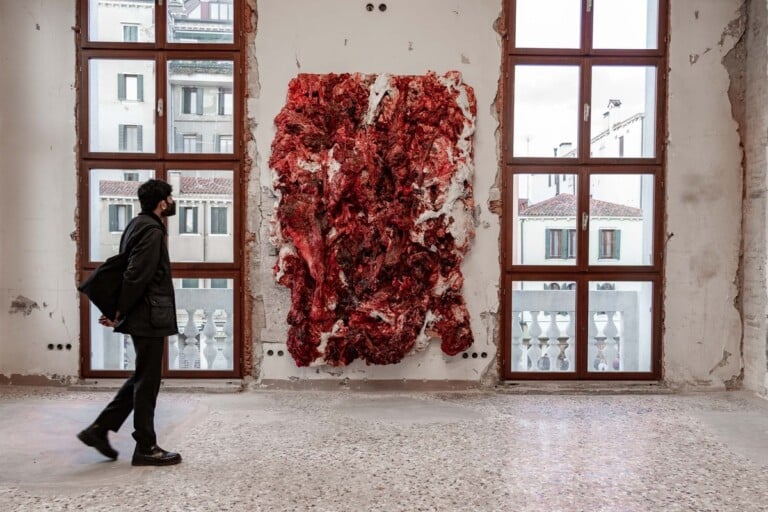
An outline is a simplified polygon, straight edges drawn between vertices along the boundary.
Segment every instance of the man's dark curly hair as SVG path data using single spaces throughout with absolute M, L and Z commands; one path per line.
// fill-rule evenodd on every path
M 141 206 L 142 212 L 151 212 L 155 210 L 159 202 L 171 195 L 172 191 L 171 185 L 161 180 L 151 179 L 141 185 L 138 190 L 138 196 Z

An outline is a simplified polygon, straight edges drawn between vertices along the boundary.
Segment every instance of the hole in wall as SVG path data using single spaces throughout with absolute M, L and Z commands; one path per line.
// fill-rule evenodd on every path
M 279 350 L 277 353 L 278 356 L 282 357 L 284 355 L 284 351 L 283 350 Z
M 62 350 L 63 348 L 63 344 L 57 344 L 56 346 L 57 350 Z
M 378 7 L 381 12 L 383 12 L 387 10 L 387 5 L 383 3 L 380 3 Z
M 48 350 L 52 350 L 54 349 L 54 345 L 52 344 L 48 344 L 47 347 Z
M 270 350 L 267 351 L 267 355 L 269 356 L 273 356 L 274 355 L 274 351 L 270 349 Z
M 370 3 L 369 2 L 366 6 L 366 10 L 370 12 L 374 10 L 374 4 Z

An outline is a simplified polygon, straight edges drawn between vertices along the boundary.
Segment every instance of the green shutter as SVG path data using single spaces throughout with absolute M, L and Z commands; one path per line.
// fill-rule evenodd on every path
M 182 113 L 190 113 L 191 109 L 191 89 L 187 87 L 182 87 Z
M 620 259 L 621 255 L 621 231 L 617 229 L 617 230 L 614 231 L 614 256 L 616 260 Z
M 142 152 L 143 150 L 143 125 L 138 125 L 137 128 L 137 152 Z
M 119 72 L 118 77 L 118 100 L 123 101 L 126 99 L 126 88 L 125 75 Z
M 118 231 L 118 218 L 117 205 L 109 205 L 109 231 L 114 232 Z
M 126 150 L 126 125 L 125 125 L 120 124 L 118 128 L 119 128 L 119 139 L 118 148 L 121 152 Z
M 227 234 L 227 208 L 221 207 L 211 207 L 211 234 Z
M 191 209 L 193 217 L 193 233 L 199 233 L 198 228 L 198 209 L 199 208 L 195 207 Z
M 225 99 L 225 95 L 224 90 L 223 88 L 219 88 L 218 95 L 218 114 L 220 115 L 224 115 L 225 111 L 224 103 Z
M 196 152 L 201 153 L 203 152 L 203 138 L 202 134 L 197 134 L 196 137 Z
M 143 75 L 138 75 L 137 80 L 137 100 L 143 102 L 144 100 L 143 79 Z
M 547 229 L 545 231 L 545 259 L 551 259 L 550 255 L 551 243 L 551 231 L 553 230 Z
M 560 231 L 561 243 L 561 251 L 560 251 L 562 259 L 568 259 L 569 248 L 570 244 L 570 238 L 568 235 L 568 229 L 564 229 Z
M 203 114 L 203 89 L 201 88 L 197 88 L 196 91 L 197 91 L 196 98 L 197 101 L 196 114 L 201 115 Z

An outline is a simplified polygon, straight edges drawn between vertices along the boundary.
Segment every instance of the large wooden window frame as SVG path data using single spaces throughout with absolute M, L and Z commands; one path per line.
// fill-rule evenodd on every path
M 581 48 L 515 48 L 515 26 L 516 0 L 506 0 L 504 4 L 506 22 L 503 90 L 504 94 L 502 162 L 502 292 L 502 337 L 500 345 L 501 377 L 506 380 L 659 380 L 662 375 L 662 329 L 664 201 L 667 73 L 667 58 L 669 6 L 667 0 L 658 0 L 658 40 L 656 49 L 592 49 L 593 23 L 592 0 L 581 0 Z M 591 134 L 590 129 L 591 117 L 579 115 L 578 132 L 578 151 L 575 158 L 539 157 L 514 157 L 513 150 L 515 65 L 570 65 L 579 67 L 579 110 L 591 102 L 592 82 L 592 67 L 597 66 L 655 66 L 656 79 L 654 156 L 645 158 L 596 158 L 590 156 Z M 642 174 L 654 176 L 653 255 L 651 265 L 631 266 L 589 265 L 589 229 L 585 232 L 580 225 L 583 214 L 589 214 L 590 198 L 589 176 L 600 175 Z M 517 281 L 576 282 L 576 372 L 532 372 L 512 371 L 511 339 L 512 283 Z M 651 368 L 650 372 L 588 372 L 588 334 L 589 282 L 604 281 L 640 281 L 652 283 Z M 516 200 L 514 186 L 515 176 L 525 174 L 572 174 L 577 176 L 577 259 L 574 265 L 518 265 L 513 263 L 514 204 Z
M 204 263 L 172 262 L 173 279 L 195 278 L 232 279 L 233 313 L 234 320 L 232 370 L 173 370 L 168 367 L 168 344 L 166 339 L 163 369 L 163 378 L 239 378 L 243 373 L 243 276 L 244 186 L 243 179 L 244 141 L 244 73 L 243 69 L 244 43 L 243 31 L 246 7 L 244 0 L 234 0 L 233 41 L 229 43 L 175 43 L 167 41 L 167 8 L 165 0 L 157 0 L 154 4 L 155 43 L 89 41 L 89 0 L 78 0 L 78 163 L 78 240 L 77 263 L 80 279 L 87 277 L 101 262 L 92 260 L 90 248 L 90 174 L 92 169 L 140 169 L 153 170 L 156 178 L 166 180 L 170 170 L 214 170 L 231 171 L 233 179 L 233 261 Z M 90 59 L 134 59 L 155 61 L 155 106 L 154 111 L 155 153 L 93 152 L 89 146 L 89 63 Z M 167 61 L 188 59 L 233 61 L 233 123 L 232 127 L 233 153 L 170 153 L 167 148 L 167 116 L 169 112 L 167 93 Z M 116 378 L 130 375 L 128 370 L 95 370 L 91 368 L 90 304 L 81 294 L 80 306 L 81 343 L 80 347 L 80 375 L 85 378 Z

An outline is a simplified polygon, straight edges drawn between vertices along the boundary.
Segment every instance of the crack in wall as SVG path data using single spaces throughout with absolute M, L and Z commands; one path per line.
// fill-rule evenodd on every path
M 493 29 L 498 36 L 497 41 L 502 51 L 499 68 L 499 75 L 496 94 L 491 105 L 491 117 L 498 122 L 494 134 L 498 166 L 494 183 L 489 193 L 488 206 L 489 212 L 498 216 L 500 226 L 503 226 L 503 213 L 501 192 L 503 188 L 502 181 L 504 157 L 504 151 L 502 140 L 504 125 L 504 93 L 506 62 L 505 47 L 507 36 L 507 2 L 503 2 L 501 11 L 493 24 Z M 491 387 L 499 383 L 502 373 L 502 360 L 500 348 L 503 341 L 500 337 L 502 333 L 501 324 L 500 307 L 496 307 L 496 311 L 483 313 L 483 319 L 489 331 L 488 338 L 489 343 L 495 344 L 497 348 L 495 365 L 491 364 L 487 366 L 485 372 L 481 377 L 481 385 L 485 387 Z M 503 289 L 499 284 L 497 299 L 499 305 L 503 305 Z M 504 230 L 500 228 L 499 233 L 498 247 L 502 248 Z M 502 251 L 499 251 L 499 268 L 502 264 Z M 503 279 L 502 273 L 499 279 Z
M 746 230 L 746 219 L 747 173 L 745 144 L 746 128 L 746 45 L 747 5 L 745 1 L 739 9 L 738 16 L 728 23 L 718 43 L 722 47 L 726 38 L 732 37 L 737 39 L 736 43 L 724 56 L 721 61 L 729 76 L 728 98 L 731 106 L 732 116 L 737 125 L 737 130 L 741 155 L 742 191 L 740 234 L 740 242 L 737 271 L 733 281 L 736 289 L 736 295 L 733 301 L 734 307 L 739 315 L 741 325 L 739 342 L 740 376 L 736 375 L 725 381 L 726 387 L 737 388 L 743 379 L 744 369 L 743 355 L 744 351 L 744 294 L 743 290 L 745 258 L 745 249 L 744 234 Z M 717 369 L 725 366 L 731 354 L 724 349 L 724 359 L 710 371 L 710 375 Z

